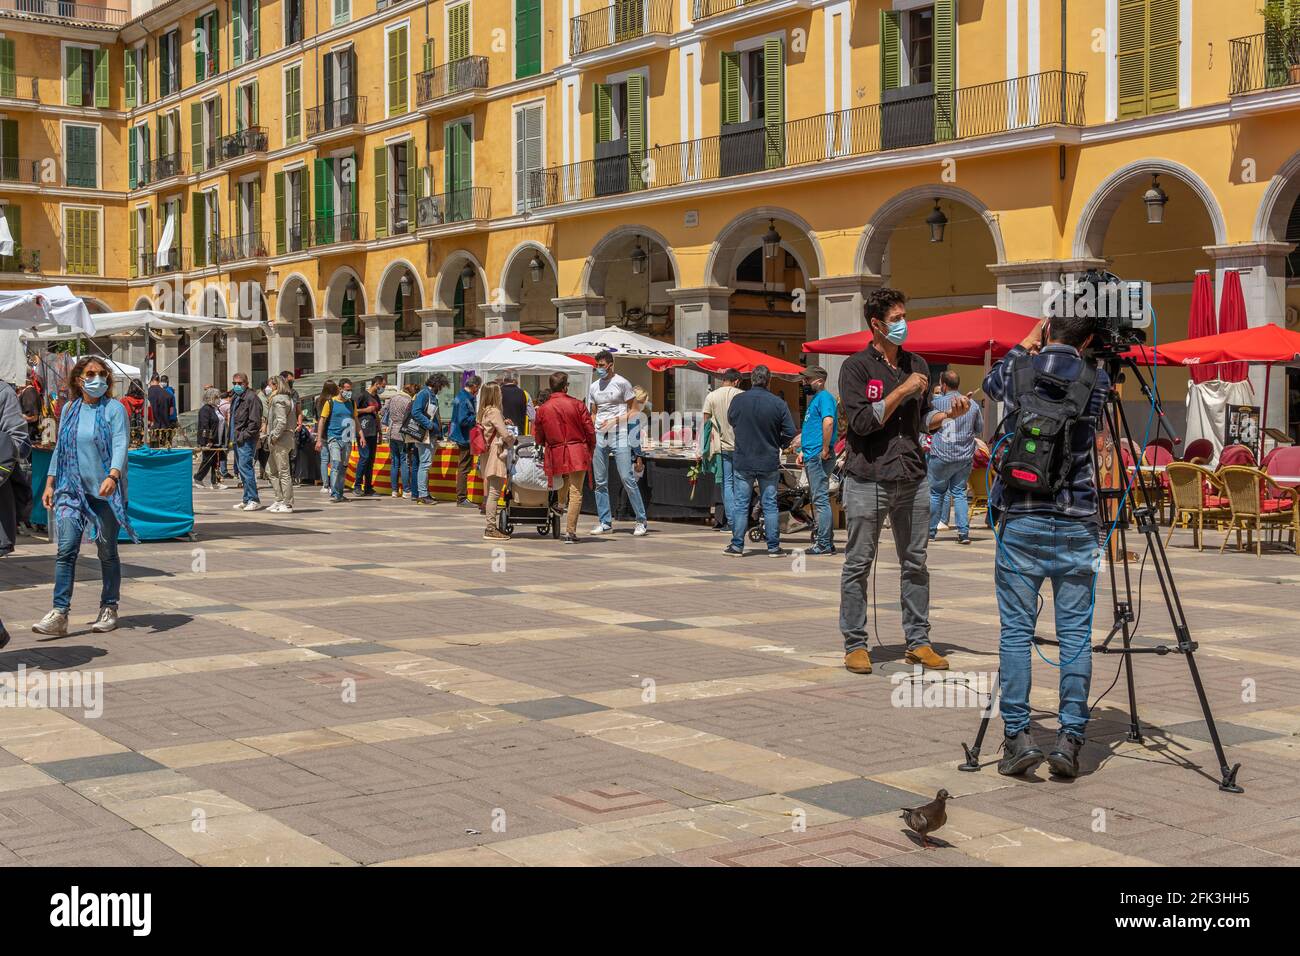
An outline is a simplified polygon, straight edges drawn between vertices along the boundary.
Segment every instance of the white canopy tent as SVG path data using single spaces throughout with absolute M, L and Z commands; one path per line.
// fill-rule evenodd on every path
M 660 358 L 693 361 L 709 359 L 707 355 L 614 326 L 610 326 L 528 346 L 526 350 L 534 352 L 594 355 L 601 351 L 608 351 L 617 358 L 644 360 Z
M 153 310 L 134 310 L 130 311 L 101 314 L 95 317 L 92 331 L 88 333 L 57 328 L 48 323 L 32 332 L 23 334 L 26 340 L 39 342 L 71 340 L 83 335 L 105 335 L 143 330 L 154 331 L 210 331 L 260 328 L 263 324 L 257 320 L 247 320 L 197 316 Z
M 562 354 L 548 355 L 539 353 L 517 341 L 505 339 L 480 339 L 459 346 L 416 358 L 396 367 L 399 387 L 409 378 L 421 379 L 436 372 L 453 373 L 472 371 L 484 376 L 513 372 L 520 375 L 547 375 L 556 371 L 568 372 L 573 383 L 570 390 L 571 394 L 584 394 L 592 372 L 591 366 Z M 576 391 L 578 385 L 582 386 L 582 392 Z
M 43 326 L 63 326 L 76 330 L 73 334 L 95 334 L 95 325 L 84 302 L 65 285 L 25 290 L 0 290 L 0 380 L 18 384 L 25 382 L 27 371 L 25 349 L 20 338 L 20 331 Z

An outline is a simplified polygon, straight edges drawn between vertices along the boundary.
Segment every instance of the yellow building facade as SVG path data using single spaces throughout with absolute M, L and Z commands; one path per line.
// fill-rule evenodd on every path
M 1046 283 L 1091 266 L 1151 282 L 1160 341 L 1183 338 L 1195 271 L 1240 272 L 1251 323 L 1296 323 L 1300 177 L 1300 3 L 1292 0 L 639 0 L 594 5 L 590 0 L 218 0 L 174 0 L 128 11 L 39 0 L 0 1 L 0 190 L 17 255 L 1 259 L 0 288 L 64 281 L 107 310 L 151 306 L 264 319 L 265 330 L 197 341 L 112 342 L 124 358 L 183 354 L 186 400 L 234 371 L 310 371 L 410 357 L 430 346 L 516 328 L 545 338 L 615 323 L 690 346 L 714 332 L 797 362 L 804 340 L 860 329 L 862 297 L 883 283 L 905 290 L 913 318 L 987 304 L 1039 315 Z M 685 370 L 651 385 L 659 407 L 697 407 L 705 379 Z M 1284 427 L 1298 384 L 1274 374 L 1269 416 Z M 1160 385 L 1171 411 L 1181 404 L 1186 373 L 1166 370 Z M 1166 200 L 1154 225 L 1143 199 L 1155 176 Z M 931 229 L 936 207 L 946 224 L 939 242 Z

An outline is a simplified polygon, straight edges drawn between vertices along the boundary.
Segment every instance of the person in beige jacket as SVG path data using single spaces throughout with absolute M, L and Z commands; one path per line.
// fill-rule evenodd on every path
M 270 381 L 272 390 L 268 403 L 266 434 L 269 451 L 268 470 L 275 501 L 267 511 L 290 514 L 293 510 L 293 482 L 290 467 L 290 456 L 295 444 L 296 415 L 295 404 L 290 385 L 283 376 L 275 376 Z
M 486 451 L 479 456 L 477 467 L 484 484 L 486 525 L 483 537 L 487 539 L 504 539 L 510 537 L 496 526 L 499 500 L 508 471 L 507 454 L 517 439 L 509 431 L 503 414 L 501 388 L 496 382 L 483 385 L 478 397 L 479 405 L 476 422 L 482 429 L 487 446 Z

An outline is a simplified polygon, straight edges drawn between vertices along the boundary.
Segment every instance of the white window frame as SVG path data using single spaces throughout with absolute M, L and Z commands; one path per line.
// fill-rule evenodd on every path
M 513 104 L 511 126 L 512 134 L 511 167 L 512 199 L 511 209 L 517 214 L 526 214 L 532 210 L 525 208 L 520 210 L 518 154 L 518 143 L 515 135 L 518 128 L 517 114 L 525 110 L 537 108 L 541 110 L 541 157 L 539 169 L 546 169 L 547 138 L 546 133 L 546 102 L 544 97 Z
M 91 205 L 79 203 L 61 203 L 59 207 L 59 229 L 62 234 L 60 246 L 62 274 L 68 275 L 68 265 L 66 223 L 66 211 L 70 209 L 93 211 L 97 213 L 99 218 L 97 259 L 98 271 L 92 274 L 78 274 L 85 275 L 104 276 L 105 258 L 104 209 L 103 205 Z
M 62 93 L 62 106 L 71 106 L 68 99 L 68 78 L 66 74 L 66 58 L 68 49 L 96 52 L 104 48 L 100 45 L 74 41 L 62 41 L 60 45 L 60 60 L 58 67 L 60 74 L 60 86 Z M 93 62 L 94 58 L 92 55 L 92 73 L 91 86 L 92 92 L 91 103 L 87 104 L 83 101 L 80 108 L 95 108 L 94 97 L 94 91 Z M 111 62 L 110 64 L 110 91 L 111 89 Z

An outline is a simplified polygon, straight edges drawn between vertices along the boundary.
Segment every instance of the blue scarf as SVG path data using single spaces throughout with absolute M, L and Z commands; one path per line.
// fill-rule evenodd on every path
M 102 531 L 98 515 L 91 509 L 81 478 L 77 451 L 78 419 L 85 406 L 81 399 L 75 399 L 62 411 L 55 451 L 57 458 L 57 472 L 55 494 L 55 523 L 83 517 L 86 539 L 96 541 Z M 112 461 L 112 437 L 107 419 L 105 399 L 90 408 L 95 416 L 94 443 L 105 473 L 109 471 Z M 118 481 L 111 496 L 107 500 L 120 528 L 125 530 L 132 541 L 138 543 L 139 539 L 132 526 L 128 516 L 124 481 Z

